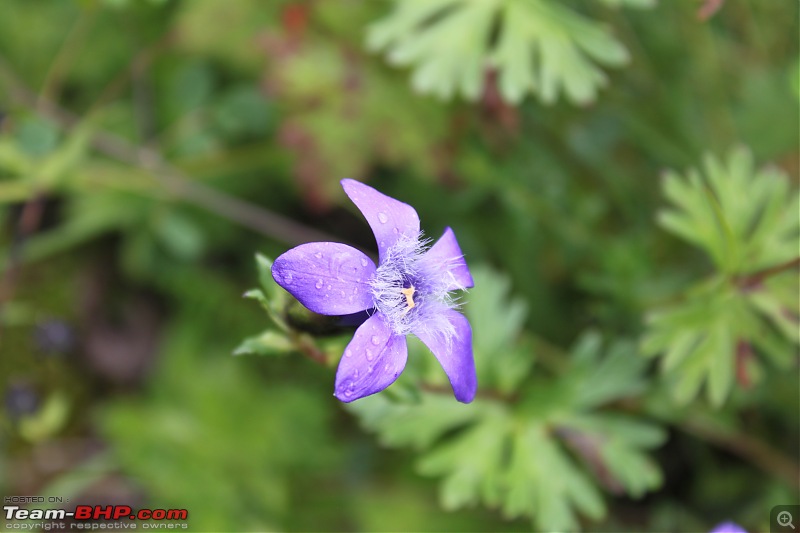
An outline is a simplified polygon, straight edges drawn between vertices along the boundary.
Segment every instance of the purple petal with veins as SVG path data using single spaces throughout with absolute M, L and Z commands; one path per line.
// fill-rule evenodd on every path
M 472 350 L 472 333 L 470 325 L 466 317 L 453 310 L 445 310 L 444 314 L 453 327 L 453 333 L 449 335 L 422 327 L 416 327 L 412 331 L 432 352 L 439 362 L 449 379 L 457 400 L 466 404 L 473 400 L 477 390 L 477 379 Z
M 427 251 L 427 256 L 431 261 L 435 261 L 440 263 L 443 270 L 453 277 L 448 286 L 448 290 L 456 290 L 474 287 L 474 282 L 470 272 L 457 241 L 454 233 L 451 228 L 447 227 L 440 239 Z
M 413 207 L 383 194 L 370 187 L 352 179 L 343 179 L 341 183 L 345 192 L 365 217 L 372 230 L 378 244 L 379 256 L 379 262 L 384 262 L 386 251 L 394 245 L 402 235 L 416 238 L 420 230 L 420 224 L 418 216 Z
M 336 376 L 335 395 L 340 401 L 349 402 L 382 391 L 394 382 L 405 367 L 407 358 L 407 346 L 405 337 L 394 335 L 383 316 L 379 313 L 372 316 L 358 328 L 352 340 L 347 347 L 340 361 Z
M 354 248 L 343 244 L 325 242 L 300 245 L 279 256 L 273 263 L 272 272 L 274 280 L 312 311 L 326 315 L 348 315 L 373 307 L 373 302 L 369 280 L 374 275 L 376 267 L 370 258 Z

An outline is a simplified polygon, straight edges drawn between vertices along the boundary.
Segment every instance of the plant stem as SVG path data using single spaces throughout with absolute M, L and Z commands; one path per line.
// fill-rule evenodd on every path
M 726 450 L 746 460 L 787 483 L 792 487 L 796 487 L 800 473 L 800 465 L 796 462 L 764 442 L 745 433 L 727 430 L 719 427 L 709 420 L 697 416 L 691 417 L 679 424 L 679 428 L 683 431 Z
M 749 274 L 736 276 L 733 280 L 736 285 L 743 290 L 748 290 L 758 288 L 766 278 L 776 275 L 789 270 L 800 268 L 800 257 L 791 260 L 775 266 L 771 267 Z

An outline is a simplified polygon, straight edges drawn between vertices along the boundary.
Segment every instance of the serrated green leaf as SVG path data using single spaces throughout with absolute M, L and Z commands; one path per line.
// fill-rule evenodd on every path
M 537 529 L 556 530 L 574 530 L 579 527 L 573 506 L 594 519 L 600 519 L 605 513 L 605 506 L 597 488 L 548 434 L 543 426 L 533 423 L 521 427 L 515 434 L 506 480 L 508 487 L 508 495 L 502 508 L 505 515 L 513 518 L 522 515 L 533 516 Z
M 417 449 L 423 449 L 428 447 L 445 433 L 475 420 L 482 412 L 478 409 L 454 402 L 450 397 L 442 395 L 421 394 L 419 401 L 411 404 L 392 402 L 383 395 L 375 395 L 349 405 L 349 409 L 358 415 L 363 425 L 368 429 L 379 433 L 382 442 L 389 446 L 410 446 Z
M 797 191 L 789 191 L 789 181 L 786 175 L 774 169 L 756 170 L 752 154 L 745 148 L 741 147 L 730 151 L 725 163 L 708 154 L 704 160 L 703 177 L 695 170 L 691 170 L 685 179 L 674 173 L 668 173 L 663 182 L 664 194 L 676 208 L 660 213 L 658 220 L 664 228 L 706 250 L 721 271 L 733 274 L 741 274 L 776 265 L 797 257 L 797 239 L 800 232 L 800 221 L 796 215 L 800 200 Z
M 381 443 L 392 446 L 407 446 L 426 451 L 418 463 L 420 473 L 441 477 L 440 493 L 443 506 L 450 510 L 479 503 L 500 508 L 507 517 L 528 516 L 537 530 L 575 529 L 578 524 L 578 513 L 597 520 L 605 514 L 605 506 L 597 486 L 579 462 L 573 458 L 573 446 L 557 428 L 563 428 L 572 435 L 585 434 L 598 445 L 589 453 L 593 456 L 595 472 L 609 471 L 628 494 L 638 496 L 658 486 L 662 478 L 656 464 L 646 452 L 664 441 L 665 433 L 659 427 L 641 422 L 630 416 L 597 411 L 598 405 L 643 391 L 644 361 L 637 357 L 630 343 L 615 342 L 605 354 L 600 336 L 590 332 L 577 341 L 565 375 L 543 380 L 524 389 L 523 397 L 511 405 L 495 400 L 477 399 L 468 406 L 459 405 L 449 396 L 423 392 L 419 400 L 379 395 L 348 405 L 348 409 L 358 415 L 366 429 L 377 432 Z M 626 456 L 632 457 L 633 467 L 623 461 Z
M 626 62 L 628 57 L 626 49 L 611 36 L 605 27 L 580 15 L 552 0 L 531 0 L 524 2 L 512 0 L 403 0 L 395 2 L 394 9 L 388 16 L 372 25 L 368 30 L 367 45 L 371 50 L 385 51 L 390 62 L 414 67 L 412 83 L 417 90 L 447 99 L 458 93 L 473 101 L 483 93 L 485 73 L 489 66 L 497 67 L 500 92 L 508 102 L 517 103 L 528 93 L 536 94 L 545 103 L 553 102 L 562 91 L 575 103 L 585 103 L 594 99 L 597 91 L 605 82 L 605 75 L 593 62 L 615 67 Z M 491 42 L 490 33 L 496 23 L 498 30 L 496 43 Z
M 800 312 L 800 304 L 796 297 L 800 284 L 800 280 L 793 269 L 798 257 L 797 246 L 800 229 L 798 193 L 790 189 L 788 176 L 774 169 L 756 171 L 753 156 L 746 148 L 741 147 L 730 151 L 725 162 L 708 155 L 704 160 L 703 175 L 692 169 L 685 179 L 674 173 L 667 173 L 662 184 L 664 193 L 676 208 L 659 214 L 659 222 L 668 230 L 705 249 L 721 273 L 693 287 L 683 301 L 650 315 L 647 332 L 640 345 L 645 356 L 662 355 L 661 368 L 669 377 L 675 398 L 682 403 L 692 401 L 705 381 L 709 400 L 716 408 L 723 404 L 733 386 L 737 363 L 736 350 L 740 344 L 752 346 L 781 366 L 787 363 L 788 343 L 800 344 L 800 335 L 795 318 Z M 741 371 L 761 373 L 759 362 L 751 359 Z
M 496 505 L 501 498 L 499 483 L 499 474 L 502 470 L 505 445 L 508 433 L 508 420 L 501 416 L 483 417 L 480 422 L 464 432 L 459 437 L 444 444 L 420 459 L 418 467 L 422 474 L 444 476 L 440 490 L 443 507 L 450 510 L 477 503 L 482 499 L 490 505 Z M 480 450 L 479 455 L 474 452 Z
M 533 362 L 533 357 L 528 346 L 517 343 L 527 316 L 527 307 L 524 301 L 509 296 L 510 282 L 507 277 L 481 266 L 476 266 L 471 271 L 476 286 L 465 295 L 466 302 L 465 313 L 473 326 L 473 346 L 477 373 L 483 387 L 496 388 L 502 392 L 512 392 L 522 380 L 528 376 Z

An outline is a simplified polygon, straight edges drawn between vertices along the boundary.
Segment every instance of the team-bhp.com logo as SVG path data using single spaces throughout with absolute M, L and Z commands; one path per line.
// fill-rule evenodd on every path
M 3 506 L 6 521 L 5 528 L 21 530 L 98 529 L 135 529 L 139 526 L 143 529 L 187 529 L 188 509 L 142 509 L 134 510 L 127 505 L 101 506 L 78 505 L 73 512 L 62 509 L 52 509 L 24 508 L 14 505 Z

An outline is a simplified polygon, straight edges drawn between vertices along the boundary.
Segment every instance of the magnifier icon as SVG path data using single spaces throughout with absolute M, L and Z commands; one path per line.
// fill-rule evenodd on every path
M 793 518 L 790 512 L 786 511 L 781 511 L 777 516 L 777 520 L 778 524 L 784 527 L 788 526 L 795 530 L 795 527 L 792 522 Z

